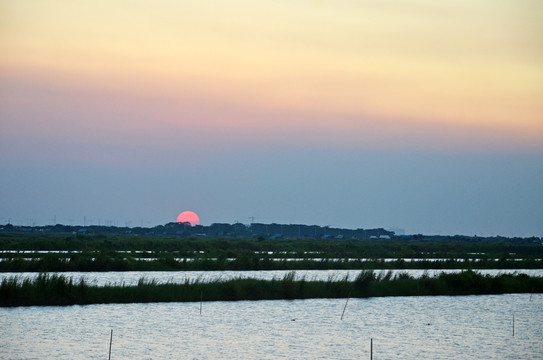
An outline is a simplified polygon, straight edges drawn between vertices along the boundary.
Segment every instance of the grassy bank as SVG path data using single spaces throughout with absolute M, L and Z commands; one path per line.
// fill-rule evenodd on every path
M 91 235 L 52 233 L 0 233 L 0 272 L 135 271 L 220 270 L 257 270 L 384 269 L 543 269 L 543 244 L 535 238 L 528 239 L 448 237 L 427 241 L 422 237 L 383 239 L 285 239 L 206 237 L 185 237 L 161 235 L 148 236 L 100 234 Z
M 70 278 L 62 276 L 42 274 L 32 280 L 13 277 L 2 281 L 0 288 L 0 307 L 112 303 L 180 302 L 217 301 L 325 298 L 396 296 L 461 295 L 543 292 L 543 277 L 532 277 L 522 274 L 504 274 L 497 276 L 482 275 L 473 271 L 451 274 L 442 273 L 435 277 L 424 276 L 416 279 L 404 273 L 393 277 L 390 272 L 385 274 L 377 274 L 372 271 L 362 271 L 355 280 L 330 278 L 326 281 L 308 281 L 304 279 L 296 279 L 294 271 L 281 279 L 268 280 L 240 279 L 207 283 L 196 281 L 188 281 L 182 284 L 158 284 L 151 280 L 140 279 L 138 285 L 132 286 L 115 285 L 95 286 L 82 281 L 75 282 Z
M 450 259 L 407 261 L 403 259 L 397 259 L 393 261 L 386 261 L 382 259 L 322 258 L 317 260 L 310 258 L 288 259 L 274 258 L 252 254 L 231 259 L 221 258 L 191 258 L 184 260 L 176 260 L 172 254 L 156 254 L 160 257 L 145 260 L 128 257 L 124 254 L 113 253 L 109 254 L 34 254 L 25 254 L 25 256 L 37 256 L 33 258 L 26 258 L 16 257 L 0 261 L 0 272 L 67 272 L 71 271 L 82 272 L 113 271 L 196 271 L 219 270 L 305 270 L 344 269 L 359 270 L 420 269 L 474 269 L 543 269 L 543 259 L 520 259 L 516 260 L 503 258 L 499 259 Z
M 272 239 L 205 237 L 145 236 L 123 235 L 91 235 L 24 233 L 0 233 L 0 251 L 70 251 L 72 256 L 76 256 L 75 252 L 83 252 L 113 256 L 113 252 L 125 251 L 132 252 L 145 252 L 141 254 L 125 254 L 121 256 L 146 256 L 159 257 L 166 254 L 182 258 L 200 256 L 208 258 L 234 258 L 251 257 L 257 253 L 261 255 L 272 253 L 274 258 L 281 257 L 356 258 L 448 258 L 512 259 L 516 258 L 527 259 L 539 259 L 543 257 L 543 245 L 540 240 L 528 239 L 513 239 L 501 238 L 497 239 L 450 237 L 439 240 L 426 241 L 415 239 Z
M 152 260 L 123 259 L 111 257 L 88 258 L 80 257 L 73 260 L 52 255 L 47 255 L 33 260 L 23 259 L 8 259 L 0 262 L 0 272 L 67 272 L 71 271 L 82 272 L 115 271 L 185 271 L 234 270 L 370 270 L 426 269 L 430 270 L 453 269 L 477 270 L 488 269 L 543 269 L 543 260 L 524 260 L 488 259 L 477 261 L 466 259 L 445 259 L 437 261 L 426 260 L 412 261 L 407 261 L 400 259 L 393 261 L 385 261 L 381 259 L 366 260 L 346 259 L 324 259 L 317 261 L 310 259 L 304 259 L 293 261 L 264 259 L 256 257 L 245 257 L 232 260 L 198 259 L 190 259 L 190 261 L 177 261 L 170 256 Z

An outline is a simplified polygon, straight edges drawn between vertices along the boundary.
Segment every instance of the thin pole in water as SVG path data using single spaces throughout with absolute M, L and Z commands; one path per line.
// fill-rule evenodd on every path
M 112 339 L 113 329 L 111 329 L 110 337 L 109 352 L 109 360 L 111 360 L 111 353 L 112 343 Z
M 515 334 L 515 317 L 513 312 L 512 330 L 512 335 L 514 338 Z
M 203 291 L 201 291 L 201 295 L 200 308 L 200 315 L 202 315 L 202 309 L 203 295 Z
M 370 338 L 370 360 L 374 359 L 373 358 L 373 340 L 374 339 Z
M 349 299 L 349 297 L 348 297 L 345 304 L 341 317 L 341 321 L 342 320 L 347 306 Z
M 532 291 L 530 295 L 530 303 L 532 301 L 532 297 L 534 289 L 533 287 L 532 290 Z

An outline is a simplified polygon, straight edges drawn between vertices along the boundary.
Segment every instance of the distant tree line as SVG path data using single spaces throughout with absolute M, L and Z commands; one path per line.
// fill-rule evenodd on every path
M 374 239 L 389 239 L 412 240 L 423 242 L 445 241 L 450 242 L 473 242 L 492 241 L 496 242 L 511 241 L 518 243 L 534 243 L 543 244 L 543 238 L 537 237 L 513 237 L 495 236 L 489 237 L 458 235 L 425 235 L 421 234 L 403 235 L 398 235 L 393 232 L 382 228 L 366 229 L 361 228 L 355 229 L 350 229 L 316 225 L 264 223 L 253 223 L 248 225 L 240 223 L 215 223 L 208 226 L 198 225 L 192 226 L 188 223 L 171 223 L 152 227 L 125 227 L 92 225 L 88 226 L 73 225 L 17 226 L 10 224 L 0 225 L 0 233 L 21 233 L 97 235 L 127 235 L 150 236 L 203 237 L 246 238 L 244 239 L 256 238 L 260 240 L 267 239 L 334 239 L 338 240 L 357 239 L 365 240 Z
M 255 223 L 248 225 L 240 223 L 229 224 L 225 223 L 215 223 L 208 226 L 198 225 L 192 226 L 188 223 L 169 223 L 149 228 L 136 227 L 99 226 L 95 225 L 87 226 L 52 225 L 46 226 L 16 226 L 9 224 L 0 226 L 0 232 L 13 232 L 32 233 L 36 232 L 47 233 L 105 234 L 163 235 L 190 236 L 202 236 L 215 237 L 219 236 L 234 237 L 293 238 L 322 238 L 351 239 L 390 238 L 394 236 L 394 232 L 381 228 L 373 229 L 353 229 L 337 228 L 326 226 L 294 224 L 281 224 L 273 223 L 269 224 Z

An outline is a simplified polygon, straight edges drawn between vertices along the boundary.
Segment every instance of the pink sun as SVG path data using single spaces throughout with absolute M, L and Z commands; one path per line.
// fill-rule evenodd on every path
M 193 226 L 198 225 L 200 221 L 200 220 L 198 216 L 195 212 L 189 211 L 184 211 L 179 214 L 177 218 L 177 222 L 180 223 L 190 223 L 192 227 Z

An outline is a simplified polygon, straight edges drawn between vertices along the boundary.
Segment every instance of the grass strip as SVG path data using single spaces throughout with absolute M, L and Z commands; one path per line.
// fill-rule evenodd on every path
M 543 292 L 543 277 L 533 277 L 523 274 L 501 274 L 496 276 L 484 275 L 471 270 L 452 274 L 442 273 L 433 277 L 425 275 L 416 279 L 403 272 L 392 277 L 392 272 L 376 273 L 370 269 L 360 272 L 353 281 L 347 277 L 341 278 L 331 277 L 325 281 L 298 279 L 293 271 L 281 279 L 263 280 L 240 278 L 206 283 L 196 280 L 183 283 L 171 283 L 159 284 L 154 280 L 140 279 L 137 285 L 128 286 L 115 284 L 102 286 L 92 285 L 82 280 L 75 282 L 70 278 L 60 275 L 51 275 L 43 273 L 34 279 L 12 277 L 4 279 L 0 285 L 0 307 L 26 306 L 73 305 L 108 303 L 188 302 L 199 302 L 203 293 L 203 301 L 273 300 L 280 299 L 337 298 L 353 297 L 358 298 L 392 296 L 466 295 Z

